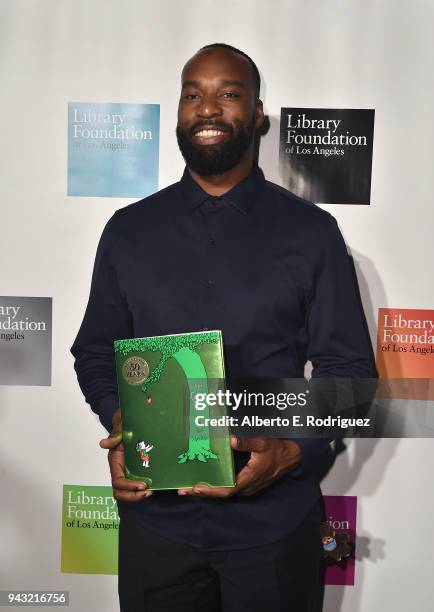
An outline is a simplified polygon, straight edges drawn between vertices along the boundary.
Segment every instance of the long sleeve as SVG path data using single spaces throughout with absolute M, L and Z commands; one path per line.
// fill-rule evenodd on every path
M 98 247 L 93 272 L 89 299 L 82 324 L 71 350 L 75 360 L 74 365 L 81 390 L 94 412 L 98 414 L 101 422 L 109 432 L 112 428 L 112 414 L 118 407 L 118 398 L 113 343 L 115 339 L 127 338 L 131 336 L 130 318 L 126 301 L 119 288 L 115 264 L 116 258 L 115 233 L 113 227 L 116 213 L 104 228 Z
M 356 284 L 356 279 L 344 241 L 334 218 L 329 214 L 318 236 L 314 281 L 309 298 L 306 323 L 309 338 L 307 356 L 313 366 L 312 379 L 336 377 L 343 378 L 376 378 L 376 372 L 369 337 Z M 303 471 L 311 472 L 329 449 L 328 439 L 300 438 L 296 440 L 301 449 Z
M 318 239 L 318 244 L 315 281 L 311 291 L 307 317 L 307 325 L 309 340 L 307 357 L 313 364 L 312 377 L 370 378 L 376 375 L 368 333 L 356 285 L 356 280 L 345 244 L 335 219 L 330 215 Z

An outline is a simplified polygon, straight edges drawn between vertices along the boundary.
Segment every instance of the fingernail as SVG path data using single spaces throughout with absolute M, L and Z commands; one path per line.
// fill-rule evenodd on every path
M 178 495 L 184 496 L 187 495 L 187 491 L 183 490 L 179 490 L 178 493 Z

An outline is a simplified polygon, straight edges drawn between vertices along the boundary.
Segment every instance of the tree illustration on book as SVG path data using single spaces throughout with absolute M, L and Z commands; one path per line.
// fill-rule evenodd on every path
M 188 461 L 195 461 L 206 462 L 211 459 L 218 459 L 218 455 L 211 449 L 210 431 L 208 426 L 196 426 L 194 398 L 199 393 L 208 393 L 208 376 L 203 362 L 197 350 L 198 346 L 205 343 L 219 343 L 220 337 L 217 332 L 196 333 L 123 340 L 116 341 L 114 349 L 124 355 L 134 351 L 158 351 L 162 354 L 160 360 L 140 387 L 146 397 L 146 402 L 150 405 L 151 391 L 152 385 L 159 381 L 169 360 L 173 358 L 180 366 L 186 378 L 189 392 L 188 420 L 189 426 L 188 448 L 177 457 L 178 463 L 182 464 Z M 209 415 L 209 408 L 207 405 L 202 412 L 205 422 Z

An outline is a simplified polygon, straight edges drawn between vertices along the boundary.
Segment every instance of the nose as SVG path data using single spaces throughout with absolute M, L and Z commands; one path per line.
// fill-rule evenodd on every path
M 218 99 L 214 96 L 208 95 L 204 95 L 199 105 L 197 110 L 197 114 L 201 117 L 206 118 L 218 116 L 222 115 L 222 110 L 219 103 Z

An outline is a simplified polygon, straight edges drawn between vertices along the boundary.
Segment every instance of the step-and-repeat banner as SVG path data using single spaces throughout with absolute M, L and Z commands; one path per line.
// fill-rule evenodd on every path
M 261 72 L 263 101 L 270 129 L 261 138 L 259 161 L 266 177 L 335 215 L 352 256 L 380 377 L 386 381 L 375 401 L 385 415 L 394 401 L 403 415 L 422 410 L 434 436 L 434 295 L 432 278 L 434 210 L 432 206 L 433 176 L 430 165 L 433 98 L 428 86 L 432 9 L 427 1 L 415 1 L 402 12 L 392 0 L 373 6 L 368 3 L 278 2 L 268 5 L 258 0 L 185 2 L 127 0 L 122 3 L 8 0 L 4 3 L 1 72 L 3 87 L 2 239 L 0 249 L 3 269 L 0 303 L 0 395 L 3 438 L 1 479 L 3 492 L 2 555 L 4 559 L 0 590 L 68 590 L 70 610 L 118 610 L 116 586 L 119 516 L 111 488 L 105 454 L 97 443 L 106 434 L 80 394 L 69 351 L 85 311 L 97 241 L 106 222 L 115 210 L 177 181 L 184 169 L 174 136 L 182 65 L 202 45 L 222 41 L 242 49 L 256 61 Z M 419 612 L 432 610 L 431 550 L 434 544 L 431 513 L 434 497 L 430 476 L 434 448 L 430 437 L 413 439 L 403 425 L 402 438 L 337 440 L 334 444 L 335 463 L 322 480 L 326 519 L 336 534 L 348 533 L 351 555 L 343 563 L 326 567 L 324 611 L 408 611 L 416 600 Z M 143 240 L 152 228 L 143 228 Z

